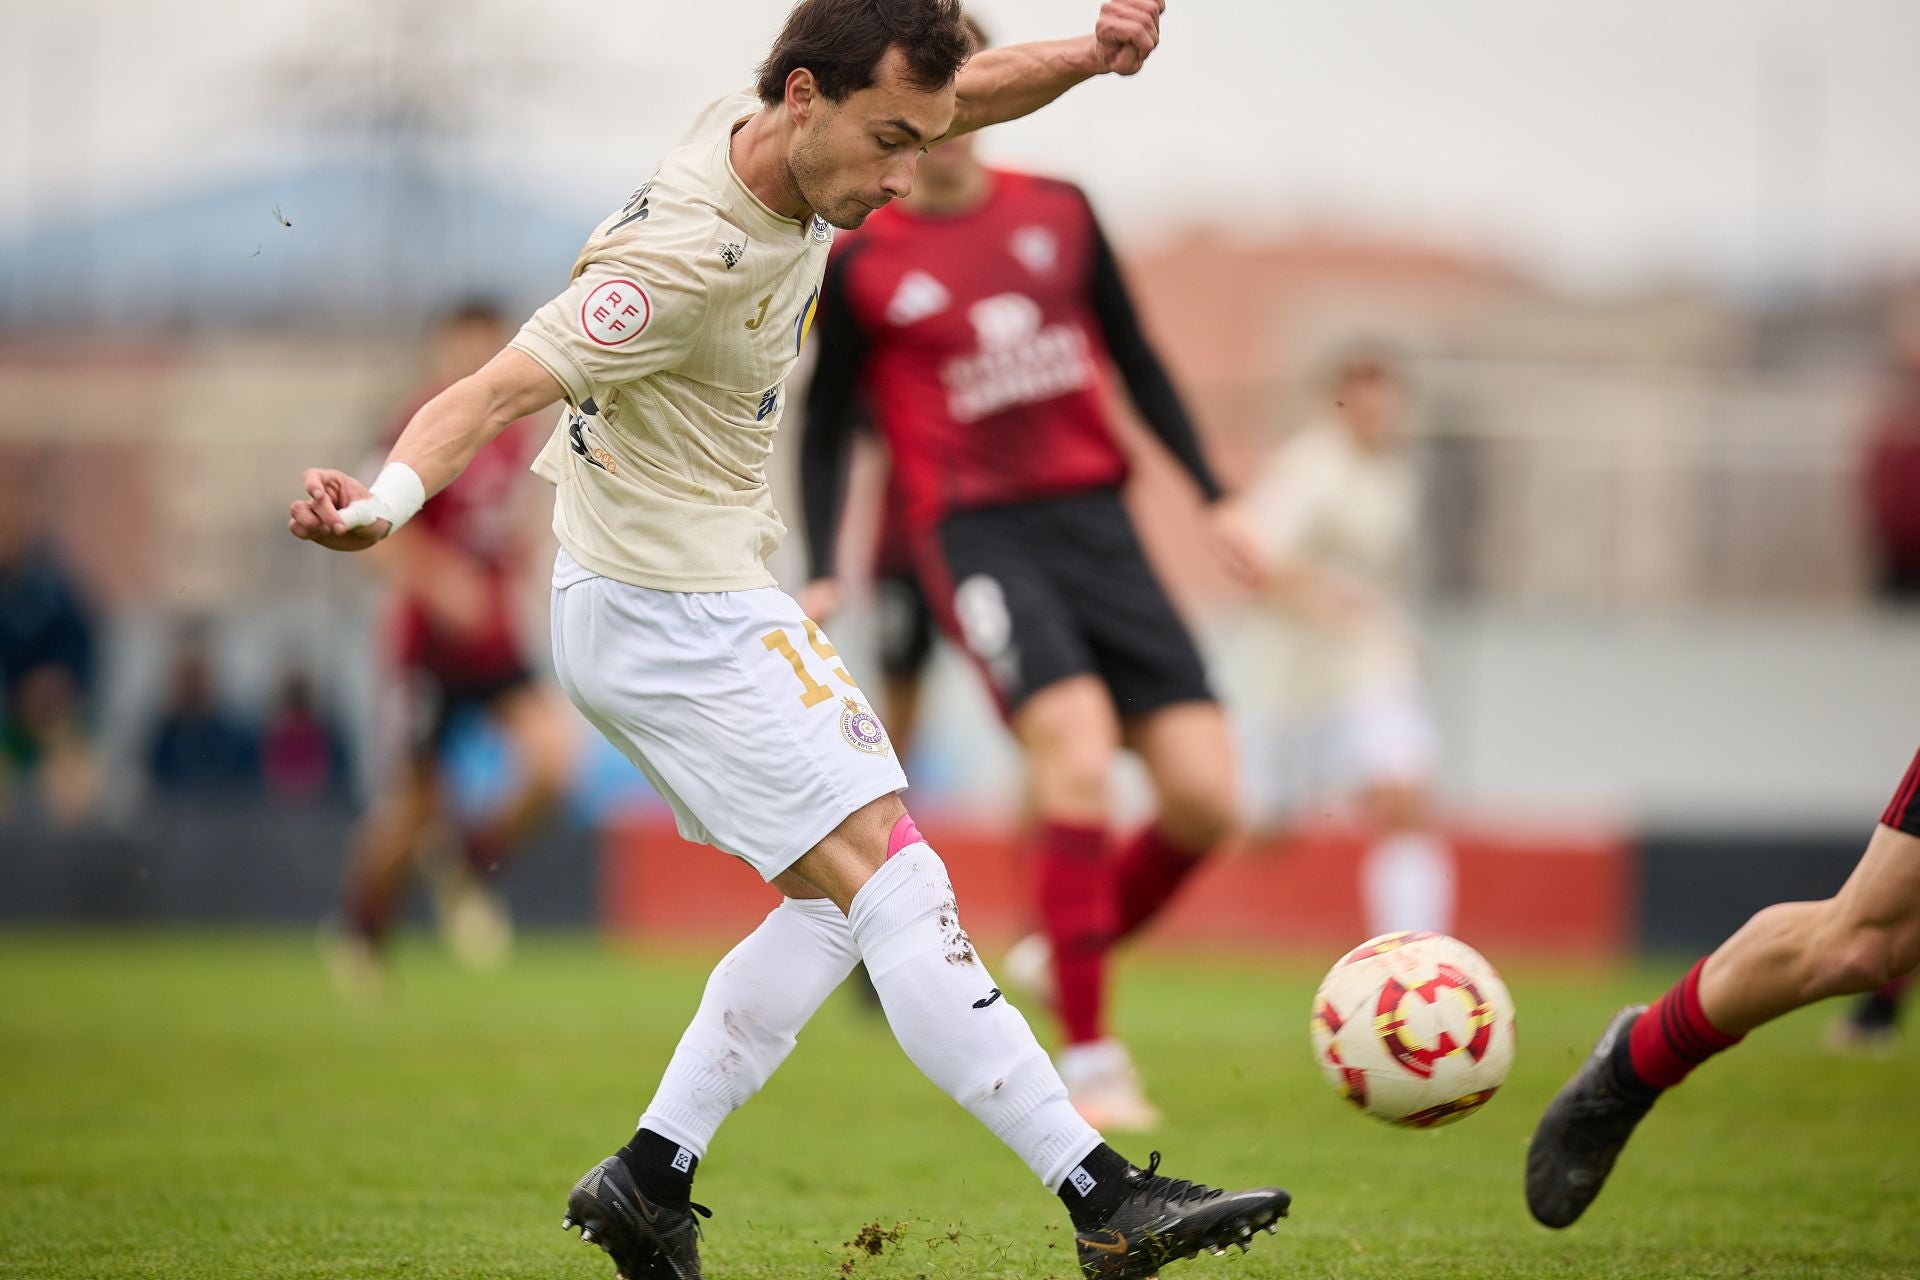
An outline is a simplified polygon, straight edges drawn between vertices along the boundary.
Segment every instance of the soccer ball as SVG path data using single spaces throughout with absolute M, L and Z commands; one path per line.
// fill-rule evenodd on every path
M 1324 1075 L 1342 1097 L 1370 1115 L 1396 1125 L 1425 1128 L 1456 1122 L 1482 1107 L 1506 1080 L 1515 1052 L 1515 1012 L 1511 997 L 1496 971 L 1479 953 L 1454 937 L 1428 932 L 1397 932 L 1371 939 L 1342 957 L 1327 974 L 1316 994 L 1311 1024 L 1313 1051 Z

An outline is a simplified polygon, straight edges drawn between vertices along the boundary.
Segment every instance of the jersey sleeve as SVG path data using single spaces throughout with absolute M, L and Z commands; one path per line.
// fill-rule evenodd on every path
M 536 311 L 510 343 L 547 369 L 565 389 L 570 402 L 577 406 L 594 396 L 595 390 L 631 382 L 677 367 L 691 351 L 705 316 L 708 293 L 698 257 L 707 239 L 700 235 L 697 250 L 677 241 L 690 237 L 635 238 L 613 253 L 584 261 L 568 289 Z
M 1207 502 L 1217 501 L 1223 494 L 1204 456 L 1197 431 L 1161 358 L 1147 337 L 1116 258 L 1090 203 L 1076 188 L 1086 209 L 1092 256 L 1089 288 L 1092 307 L 1110 356 L 1141 419 L 1191 477 Z

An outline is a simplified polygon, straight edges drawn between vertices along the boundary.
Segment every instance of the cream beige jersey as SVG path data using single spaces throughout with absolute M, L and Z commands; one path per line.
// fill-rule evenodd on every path
M 1324 421 L 1301 430 L 1268 460 L 1248 491 L 1246 504 L 1263 547 L 1278 559 L 1306 564 L 1339 580 L 1363 607 L 1338 630 L 1328 630 L 1295 614 L 1270 668 L 1281 702 L 1303 711 L 1324 707 L 1385 686 L 1400 685 L 1415 675 L 1417 650 L 1409 615 L 1410 571 L 1418 528 L 1420 497 L 1415 471 L 1403 452 L 1366 450 L 1338 423 Z
M 826 222 L 781 218 L 748 190 L 730 164 L 730 137 L 761 105 L 745 91 L 712 104 L 666 157 L 655 176 L 595 230 L 575 265 L 570 288 L 536 312 L 510 344 L 544 366 L 564 388 L 568 406 L 532 469 L 556 486 L 554 533 L 576 561 L 597 574 L 643 587 L 676 591 L 735 591 L 775 584 L 765 562 L 786 534 L 770 494 L 765 470 L 784 405 L 783 386 L 809 331 L 833 234 Z

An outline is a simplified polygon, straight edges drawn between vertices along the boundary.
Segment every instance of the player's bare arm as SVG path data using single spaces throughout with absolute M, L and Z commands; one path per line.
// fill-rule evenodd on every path
M 559 401 L 564 393 L 558 381 L 532 358 L 513 348 L 506 348 L 475 373 L 453 384 L 421 408 L 398 438 L 388 458 L 389 468 L 397 464 L 411 469 L 427 497 L 448 486 L 482 448 L 515 421 Z M 374 491 L 349 473 L 314 467 L 302 475 L 306 497 L 290 505 L 289 530 L 294 536 L 334 550 L 359 552 L 383 539 L 392 531 L 393 522 L 381 517 L 362 524 L 363 513 L 346 511 L 352 504 L 375 498 Z
M 982 50 L 967 62 L 956 79 L 957 111 L 948 138 L 1024 116 L 1043 107 L 1083 81 L 1101 74 L 1135 75 L 1160 41 L 1159 22 L 1165 0 L 1106 0 L 1091 35 Z

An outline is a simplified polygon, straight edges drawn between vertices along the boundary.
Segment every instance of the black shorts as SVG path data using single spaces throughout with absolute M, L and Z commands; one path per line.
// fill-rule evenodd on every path
M 1881 824 L 1920 837 L 1920 754 L 1918 754 L 1880 820 Z
M 889 679 L 903 679 L 918 676 L 931 658 L 938 626 L 916 572 L 887 572 L 878 576 L 875 583 L 879 622 L 879 660 L 882 671 Z
M 947 518 L 937 529 L 926 581 L 944 627 L 984 669 L 1007 715 L 1044 686 L 1089 673 L 1103 680 L 1123 718 L 1142 715 L 1176 703 L 1213 700 L 1202 658 L 1189 632 L 1150 567 L 1117 491 L 1106 489 L 1066 497 L 961 513 Z
M 430 762 L 439 756 L 454 725 L 469 712 L 489 713 L 501 698 L 531 686 L 533 675 L 524 665 L 481 678 L 437 671 L 427 666 L 408 667 L 405 676 L 409 704 L 408 731 L 410 748 L 416 760 Z

